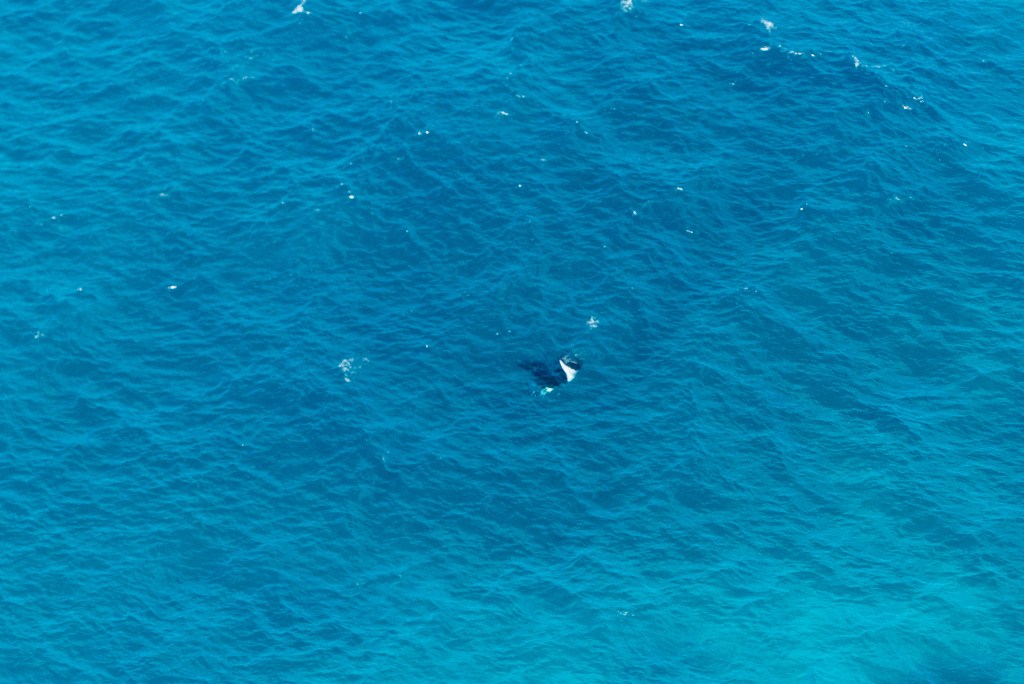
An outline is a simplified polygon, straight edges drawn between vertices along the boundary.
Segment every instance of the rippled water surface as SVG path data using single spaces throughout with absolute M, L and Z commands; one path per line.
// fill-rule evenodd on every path
M 325 0 L 92 3 L 34 0 L 0 9 L 0 493 L 0 671 L 6 681 L 543 682 L 1024 682 L 1024 327 L 1023 14 L 1016 3 L 771 3 L 622 1 L 337 4 Z M 549 365 L 568 352 L 583 360 L 578 377 L 546 394 L 523 365 Z

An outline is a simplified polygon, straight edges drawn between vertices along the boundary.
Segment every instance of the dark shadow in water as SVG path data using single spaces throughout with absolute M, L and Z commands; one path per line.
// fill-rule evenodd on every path
M 560 368 L 554 369 L 547 364 L 537 361 L 524 361 L 519 363 L 519 366 L 530 373 L 534 378 L 537 384 L 546 388 L 554 387 L 567 381 L 566 377 Z

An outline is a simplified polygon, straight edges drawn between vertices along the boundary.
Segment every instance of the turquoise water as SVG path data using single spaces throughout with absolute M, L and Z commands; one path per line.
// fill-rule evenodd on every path
M 0 191 L 0 388 L 0 675 L 5 681 L 708 682 L 1024 682 L 1024 353 L 1024 171 L 1024 50 L 1016 34 L 1024 16 L 1016 3 L 778 4 L 628 2 L 341 5 L 320 0 L 236 4 L 203 2 L 72 3 L 60 0 L 0 8 Z M 567 352 L 583 359 L 579 376 L 545 395 L 521 364 L 550 364 Z

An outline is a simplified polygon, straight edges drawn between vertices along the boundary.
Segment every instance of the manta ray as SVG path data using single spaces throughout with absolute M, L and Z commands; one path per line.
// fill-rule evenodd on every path
M 541 394 L 547 394 L 560 384 L 571 382 L 576 376 L 582 365 L 579 359 L 568 354 L 558 359 L 558 368 L 545 363 L 537 361 L 523 362 L 518 365 L 532 374 L 536 382 L 542 387 Z

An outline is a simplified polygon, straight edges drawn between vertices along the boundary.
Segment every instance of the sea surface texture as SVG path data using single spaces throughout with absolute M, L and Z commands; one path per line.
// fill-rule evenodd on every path
M 15 682 L 587 682 L 1022 683 L 1024 675 L 1024 12 L 1019 1 L 860 3 L 619 0 L 337 3 L 324 0 L 25 1 L 0 8 L 0 680 Z M 546 392 L 528 368 L 554 368 L 564 353 L 583 361 L 576 379 Z

